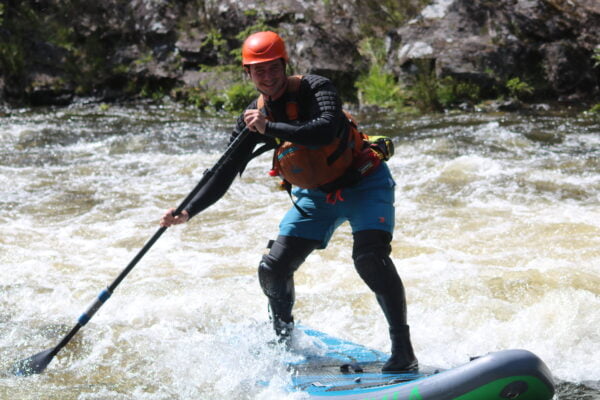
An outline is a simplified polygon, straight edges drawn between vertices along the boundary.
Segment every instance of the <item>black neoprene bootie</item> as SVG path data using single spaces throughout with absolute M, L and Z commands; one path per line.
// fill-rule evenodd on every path
M 402 325 L 398 327 L 390 328 L 390 338 L 392 343 L 391 352 L 391 356 L 382 368 L 382 372 L 387 373 L 395 373 L 415 371 L 418 370 L 418 361 L 414 353 L 410 338 L 409 325 Z
M 269 318 L 273 326 L 275 333 L 277 337 L 276 343 L 282 344 L 288 349 L 291 345 L 292 337 L 294 326 L 294 321 L 293 317 L 289 313 L 286 319 L 290 322 L 285 321 L 277 314 L 273 313 L 273 308 L 270 304 L 269 309 Z
M 294 328 L 294 322 L 292 317 L 291 322 L 285 322 L 280 319 L 273 319 L 273 326 L 276 334 L 280 342 L 288 340 L 291 336 Z

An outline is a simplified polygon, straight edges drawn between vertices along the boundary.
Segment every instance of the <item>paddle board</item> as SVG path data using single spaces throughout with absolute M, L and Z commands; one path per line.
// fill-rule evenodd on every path
M 500 400 L 508 399 L 529 400 L 551 400 L 555 390 L 551 374 L 546 365 L 534 354 L 526 350 L 513 349 L 494 352 L 472 359 L 464 365 L 445 370 L 423 367 L 414 372 L 398 374 L 382 374 L 380 369 L 389 355 L 352 342 L 333 337 L 316 330 L 296 325 L 291 353 L 295 356 L 288 362 L 292 373 L 292 382 L 288 390 L 306 392 L 311 399 L 336 400 Z

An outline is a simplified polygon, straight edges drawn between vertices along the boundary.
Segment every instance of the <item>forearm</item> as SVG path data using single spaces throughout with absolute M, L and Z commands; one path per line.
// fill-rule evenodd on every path
M 214 174 L 191 201 L 189 205 L 185 209 L 188 213 L 190 219 L 199 213 L 215 203 L 226 193 L 235 178 L 238 169 L 223 167 L 218 170 L 218 172 Z
M 340 118 L 333 112 L 325 112 L 317 117 L 309 121 L 293 123 L 275 122 L 268 121 L 265 132 L 266 136 L 307 146 L 325 145 L 329 143 L 334 139 L 335 135 L 339 128 Z
M 207 208 L 223 197 L 233 182 L 237 174 L 241 172 L 249 160 L 249 156 L 257 143 L 257 133 L 251 133 L 241 142 L 237 146 L 232 152 L 229 158 L 222 163 L 220 167 L 213 172 L 213 174 L 185 209 L 191 218 Z

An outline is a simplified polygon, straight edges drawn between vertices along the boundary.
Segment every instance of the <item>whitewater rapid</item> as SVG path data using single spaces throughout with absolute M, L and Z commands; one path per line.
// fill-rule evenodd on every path
M 95 298 L 120 272 L 158 228 L 158 219 L 167 208 L 177 206 L 224 150 L 233 118 L 210 116 L 175 106 L 115 106 L 108 108 L 91 105 L 63 109 L 6 111 L 0 120 L 0 399 L 302 399 L 302 394 L 286 392 L 290 377 L 284 366 L 285 352 L 266 344 L 273 338 L 267 317 L 266 301 L 257 282 L 256 268 L 268 240 L 275 238 L 279 221 L 291 204 L 287 194 L 276 189 L 277 181 L 267 176 L 271 161 L 267 154 L 253 161 L 223 199 L 185 225 L 170 228 L 115 291 L 113 296 L 41 375 L 20 379 L 6 372 L 14 362 L 56 345 Z M 396 227 L 392 255 L 406 288 L 413 344 L 421 364 L 447 368 L 469 361 L 469 357 L 507 348 L 525 348 L 537 354 L 549 367 L 558 382 L 584 389 L 600 399 L 600 192 L 600 136 L 597 121 L 578 115 L 523 116 L 504 114 L 462 114 L 399 119 L 362 116 L 366 132 L 393 135 L 397 152 L 389 164 L 396 181 Z M 326 250 L 313 253 L 296 275 L 296 320 L 313 328 L 387 352 L 389 348 L 386 326 L 373 296 L 352 268 L 350 228 L 343 224 Z

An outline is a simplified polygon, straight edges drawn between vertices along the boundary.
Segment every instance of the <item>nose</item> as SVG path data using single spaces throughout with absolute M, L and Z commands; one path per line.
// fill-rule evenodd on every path
M 266 71 L 264 77 L 265 80 L 271 81 L 276 79 L 277 77 L 277 73 L 274 71 Z

